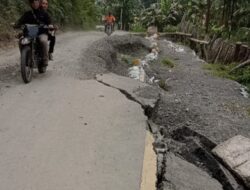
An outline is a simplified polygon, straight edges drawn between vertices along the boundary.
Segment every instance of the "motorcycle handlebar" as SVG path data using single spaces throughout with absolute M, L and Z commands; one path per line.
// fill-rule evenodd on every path
M 44 25 L 30 24 L 26 24 L 22 25 L 19 27 L 14 23 L 10 23 L 10 24 L 14 29 L 18 29 L 19 28 L 23 30 L 25 27 L 26 26 L 37 26 L 41 28 L 47 29 L 51 31 L 59 29 L 58 28 L 58 27 L 54 25 Z

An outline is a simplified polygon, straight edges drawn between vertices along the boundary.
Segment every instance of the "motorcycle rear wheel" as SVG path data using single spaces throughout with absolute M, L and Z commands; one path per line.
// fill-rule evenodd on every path
M 25 83 L 27 83 L 31 82 L 33 74 L 32 60 L 31 49 L 29 46 L 24 46 L 21 50 L 21 72 L 22 78 Z

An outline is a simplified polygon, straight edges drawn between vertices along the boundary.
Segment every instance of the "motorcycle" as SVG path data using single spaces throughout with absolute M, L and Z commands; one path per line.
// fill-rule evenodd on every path
M 105 27 L 105 32 L 109 37 L 111 35 L 113 31 L 112 27 L 112 23 L 107 23 Z
M 31 82 L 33 74 L 33 68 L 37 68 L 39 73 L 45 73 L 47 68 L 48 67 L 44 64 L 43 55 L 42 49 L 38 39 L 39 33 L 40 31 L 45 29 L 48 30 L 53 30 L 53 28 L 49 28 L 48 26 L 40 25 L 35 25 L 27 24 L 22 27 L 23 32 L 22 32 L 21 38 L 20 35 L 19 42 L 21 57 L 21 75 L 24 82 L 27 83 Z

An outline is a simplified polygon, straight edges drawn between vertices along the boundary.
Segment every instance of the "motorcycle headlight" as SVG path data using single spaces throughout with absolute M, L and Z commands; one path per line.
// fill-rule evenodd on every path
M 23 38 L 22 40 L 21 38 L 21 43 L 22 45 L 26 45 L 30 43 L 31 41 L 27 38 Z

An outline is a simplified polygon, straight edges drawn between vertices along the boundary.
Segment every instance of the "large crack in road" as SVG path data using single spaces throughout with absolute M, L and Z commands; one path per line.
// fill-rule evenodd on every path
M 236 176 L 213 155 L 210 151 L 219 143 L 235 134 L 235 123 L 239 127 L 237 132 L 245 135 L 249 133 L 247 127 L 249 123 L 249 118 L 244 110 L 249 103 L 240 95 L 240 86 L 234 82 L 217 79 L 203 72 L 201 65 L 203 61 L 198 59 L 190 50 L 186 50 L 183 54 L 176 54 L 172 48 L 168 48 L 162 42 L 163 50 L 161 56 L 172 56 L 173 60 L 179 60 L 177 64 L 180 64 L 177 69 L 169 69 L 159 64 L 154 64 L 146 70 L 149 75 L 153 73 L 157 79 L 171 82 L 167 84 L 170 90 L 163 92 L 159 88 L 153 90 L 161 95 L 159 96 L 155 95 L 156 100 L 152 106 L 146 106 L 139 101 L 133 94 L 133 90 L 128 92 L 116 86 L 114 87 L 123 93 L 130 99 L 142 105 L 142 108 L 151 110 L 145 112 L 149 120 L 149 128 L 155 138 L 154 148 L 158 158 L 157 189 L 215 189 L 223 189 L 228 190 L 245 189 L 244 183 Z M 225 113 L 217 110 L 219 104 L 225 104 L 221 99 L 224 92 L 228 99 L 243 105 L 241 112 L 236 113 L 241 115 L 240 121 L 234 113 Z M 213 123 L 213 128 L 206 128 L 212 125 L 206 121 L 210 118 L 214 118 L 215 114 L 205 115 L 207 110 L 215 110 L 222 116 L 216 120 L 218 124 Z M 220 87 L 231 86 L 235 91 L 231 94 L 222 89 L 209 87 L 209 85 L 217 85 L 223 85 Z M 205 98 L 210 102 L 210 95 L 217 101 L 210 106 L 204 101 L 198 104 L 197 98 Z M 106 82 L 100 81 L 106 85 L 113 87 L 112 83 L 113 81 L 106 77 Z M 229 121 L 224 118 L 229 116 L 234 119 Z M 190 84 L 182 84 L 186 81 L 191 79 Z M 220 123 L 225 123 L 219 128 L 215 127 Z M 196 102 L 190 101 L 190 97 L 195 100 Z M 210 136 L 211 133 L 216 134 L 216 136 Z M 227 135 L 221 133 L 222 129 Z M 204 111 L 203 106 L 204 103 L 206 107 Z M 181 81 L 184 75 L 185 80 Z M 243 113 L 245 119 L 242 120 Z M 234 125 L 234 130 L 230 127 Z M 195 182 L 192 178 L 196 178 Z M 183 60 L 188 63 L 185 64 Z

